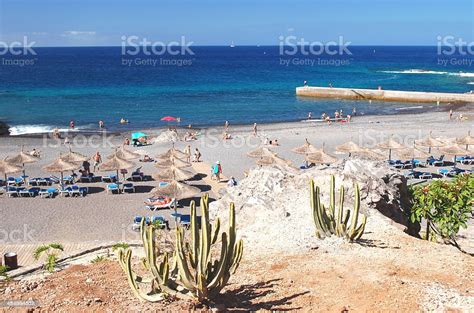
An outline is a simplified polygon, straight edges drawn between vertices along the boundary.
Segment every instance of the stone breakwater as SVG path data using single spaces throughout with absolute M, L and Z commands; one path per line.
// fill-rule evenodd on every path
M 296 87 L 296 95 L 303 97 L 330 98 L 360 100 L 371 100 L 386 101 L 401 102 L 438 103 L 474 103 L 474 93 L 467 93 L 463 94 L 455 93 L 425 92 L 406 91 L 386 90 L 361 89 L 347 88 L 338 88 L 316 87 L 305 86 L 305 87 Z

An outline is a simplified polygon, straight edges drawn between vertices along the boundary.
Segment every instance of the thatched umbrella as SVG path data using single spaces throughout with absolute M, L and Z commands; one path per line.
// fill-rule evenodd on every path
M 265 147 L 261 147 L 247 153 L 247 156 L 253 158 L 272 157 L 278 154 L 269 149 Z
M 392 150 L 402 149 L 406 148 L 405 146 L 396 141 L 391 137 L 390 139 L 377 145 L 377 147 L 389 151 L 389 160 L 391 160 L 391 156 Z
M 295 148 L 291 150 L 293 152 L 299 154 L 307 154 L 320 152 L 321 150 L 312 145 L 306 138 L 305 140 L 305 144 L 301 146 Z
M 156 162 L 155 167 L 160 168 L 167 168 L 173 166 L 179 168 L 184 168 L 189 167 L 192 165 L 191 164 L 180 159 L 174 158 L 175 157 L 171 157 L 168 159 L 161 159 Z
M 201 191 L 199 188 L 183 183 L 173 180 L 167 184 L 162 186 L 155 187 L 151 192 L 152 194 L 157 195 L 170 197 L 178 199 L 185 199 L 194 197 L 200 193 Z
M 431 154 L 422 150 L 419 149 L 414 146 L 411 148 L 400 149 L 396 151 L 396 154 L 403 159 L 408 160 L 406 159 L 411 159 L 413 167 L 415 167 L 415 158 L 427 158 L 431 156 Z
M 463 137 L 459 138 L 457 138 L 456 142 L 457 144 L 461 144 L 466 146 L 466 150 L 470 149 L 469 148 L 469 145 L 474 145 L 474 138 L 472 135 L 471 137 L 470 130 L 467 135 Z
M 290 161 L 280 157 L 276 154 L 268 156 L 262 156 L 261 158 L 256 161 L 256 164 L 261 166 L 272 165 L 278 165 L 291 168 L 295 168 Z
M 336 146 L 335 150 L 342 153 L 348 153 L 350 158 L 352 153 L 356 153 L 362 150 L 362 148 L 358 145 L 352 141 L 350 141 L 343 144 Z
M 33 156 L 29 154 L 24 152 L 22 147 L 22 149 L 19 154 L 16 155 L 11 157 L 7 157 L 7 162 L 17 165 L 21 165 L 23 169 L 23 174 L 24 178 L 26 176 L 25 171 L 25 164 L 32 163 L 39 161 L 40 159 L 39 157 Z
M 166 152 L 158 155 L 157 158 L 160 159 L 168 159 L 172 157 L 181 159 L 182 158 L 187 158 L 188 156 L 187 154 L 173 147 Z
M 22 167 L 18 166 L 19 165 L 12 164 L 5 160 L 0 160 L 0 172 L 4 174 L 5 176 L 5 182 L 7 182 L 7 175 L 21 172 L 22 171 Z
M 127 160 L 132 160 L 140 158 L 140 154 L 131 151 L 126 149 L 122 146 L 121 148 L 116 150 L 114 154 L 108 157 L 109 159 L 115 156 L 119 157 L 120 159 Z
M 429 148 L 428 152 L 431 153 L 431 148 L 435 147 L 436 148 L 442 147 L 446 144 L 440 140 L 433 137 L 432 138 L 432 134 L 431 130 L 428 136 L 424 138 L 419 140 L 415 140 L 415 144 L 419 146 L 429 147 Z
M 43 169 L 44 171 L 54 173 L 60 173 L 61 177 L 61 188 L 65 187 L 64 186 L 63 179 L 63 173 L 67 171 L 73 171 L 78 169 L 82 166 L 80 164 L 76 163 L 69 162 L 62 159 L 60 154 L 58 158 L 48 165 L 44 166 Z
M 123 159 L 114 154 L 109 157 L 108 160 L 101 164 L 100 169 L 102 171 L 116 171 L 117 175 L 117 179 L 119 176 L 119 171 L 129 169 L 134 167 L 135 165 L 133 162 L 126 160 Z
M 62 160 L 72 163 L 78 163 L 86 161 L 90 159 L 90 157 L 88 157 L 76 152 L 74 152 L 70 149 L 69 148 L 69 152 L 60 156 Z
M 324 152 L 325 151 L 320 151 L 322 152 L 313 153 L 306 155 L 305 160 L 310 163 L 321 164 L 331 164 L 337 162 L 337 158 Z
M 456 157 L 459 155 L 465 155 L 467 151 L 458 145 L 457 144 L 453 144 L 453 145 L 441 147 L 441 148 L 438 150 L 444 154 L 454 156 L 454 167 L 456 167 Z
M 155 174 L 152 176 L 157 180 L 166 180 L 164 181 L 172 180 L 181 181 L 190 179 L 194 177 L 195 173 L 180 168 L 175 166 L 170 166 L 170 167 Z

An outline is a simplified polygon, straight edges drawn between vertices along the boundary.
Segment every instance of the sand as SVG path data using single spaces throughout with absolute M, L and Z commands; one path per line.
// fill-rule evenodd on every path
M 463 115 L 470 117 L 468 121 L 448 121 L 448 114 L 444 112 L 382 116 L 355 117 L 351 123 L 326 125 L 314 122 L 302 122 L 259 125 L 258 137 L 253 136 L 250 126 L 230 127 L 230 133 L 235 139 L 227 141 L 221 141 L 222 128 L 208 129 L 202 130 L 197 142 L 176 142 L 176 148 L 183 149 L 188 144 L 202 152 L 203 160 L 208 166 L 218 160 L 222 163 L 224 175 L 242 180 L 244 171 L 254 167 L 254 160 L 245 156 L 247 152 L 256 148 L 267 138 L 278 139 L 280 146 L 272 148 L 277 152 L 297 165 L 302 164 L 302 156 L 289 152 L 292 148 L 302 145 L 306 137 L 313 145 L 320 146 L 324 143 L 326 151 L 333 152 L 336 145 L 352 140 L 366 146 L 388 139 L 391 135 L 403 142 L 409 144 L 415 139 L 423 138 L 432 130 L 434 136 L 448 137 L 461 137 L 474 127 L 473 120 L 474 108 L 467 106 Z M 29 198 L 12 198 L 0 197 L 0 243 L 32 243 L 48 241 L 73 242 L 123 240 L 137 239 L 136 233 L 128 230 L 135 215 L 162 215 L 169 218 L 170 210 L 151 213 L 143 207 L 143 201 L 150 196 L 149 191 L 157 185 L 157 181 L 137 182 L 137 193 L 128 195 L 107 195 L 104 189 L 105 183 L 79 184 L 91 187 L 91 194 L 84 198 L 57 198 L 53 199 Z M 52 141 L 40 138 L 18 137 L 0 137 L 0 157 L 11 155 L 21 149 L 30 150 L 34 148 L 41 150 L 42 158 L 38 163 L 26 165 L 27 174 L 32 177 L 39 176 L 50 176 L 40 169 L 68 149 L 64 146 L 57 147 L 51 145 Z M 111 145 L 120 145 L 127 134 L 116 136 L 104 145 L 102 139 L 97 138 L 86 145 L 80 141 L 74 141 L 73 150 L 91 156 L 98 150 L 104 156 L 112 152 Z M 152 156 L 164 151 L 170 147 L 172 143 L 162 143 L 140 148 Z M 152 163 L 137 163 L 147 175 L 157 172 Z M 210 189 L 201 181 L 191 181 L 192 184 L 200 185 L 203 190 Z M 148 134 L 158 136 L 162 130 L 145 130 Z M 217 198 L 218 187 L 212 191 Z M 221 183 L 222 188 L 226 188 L 226 183 Z M 337 155 L 340 159 L 346 155 Z M 186 212 L 185 208 L 180 210 Z

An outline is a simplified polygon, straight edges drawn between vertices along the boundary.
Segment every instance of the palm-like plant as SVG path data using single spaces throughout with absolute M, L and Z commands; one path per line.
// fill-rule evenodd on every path
M 49 272 L 53 272 L 56 265 L 56 263 L 58 256 L 58 251 L 64 251 L 64 249 L 62 245 L 58 243 L 51 243 L 47 245 L 42 245 L 37 248 L 34 253 L 33 256 L 35 260 L 39 260 L 40 259 L 42 255 L 46 255 L 46 259 L 44 264 L 44 268 Z

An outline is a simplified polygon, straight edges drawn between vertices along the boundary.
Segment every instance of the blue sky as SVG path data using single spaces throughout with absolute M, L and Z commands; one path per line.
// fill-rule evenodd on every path
M 474 40 L 474 0 L 329 0 L 323 1 L 311 0 L 127 0 L 0 0 L 0 40 L 7 41 L 21 40 L 25 35 L 31 40 L 36 41 L 36 46 L 119 46 L 123 35 L 145 37 L 151 41 L 169 42 L 178 40 L 183 36 L 196 45 L 228 45 L 232 40 L 237 45 L 278 45 L 280 36 L 292 35 L 310 41 L 325 42 L 335 40 L 340 36 L 355 45 L 436 45 L 438 36 L 452 35 L 470 42 Z

